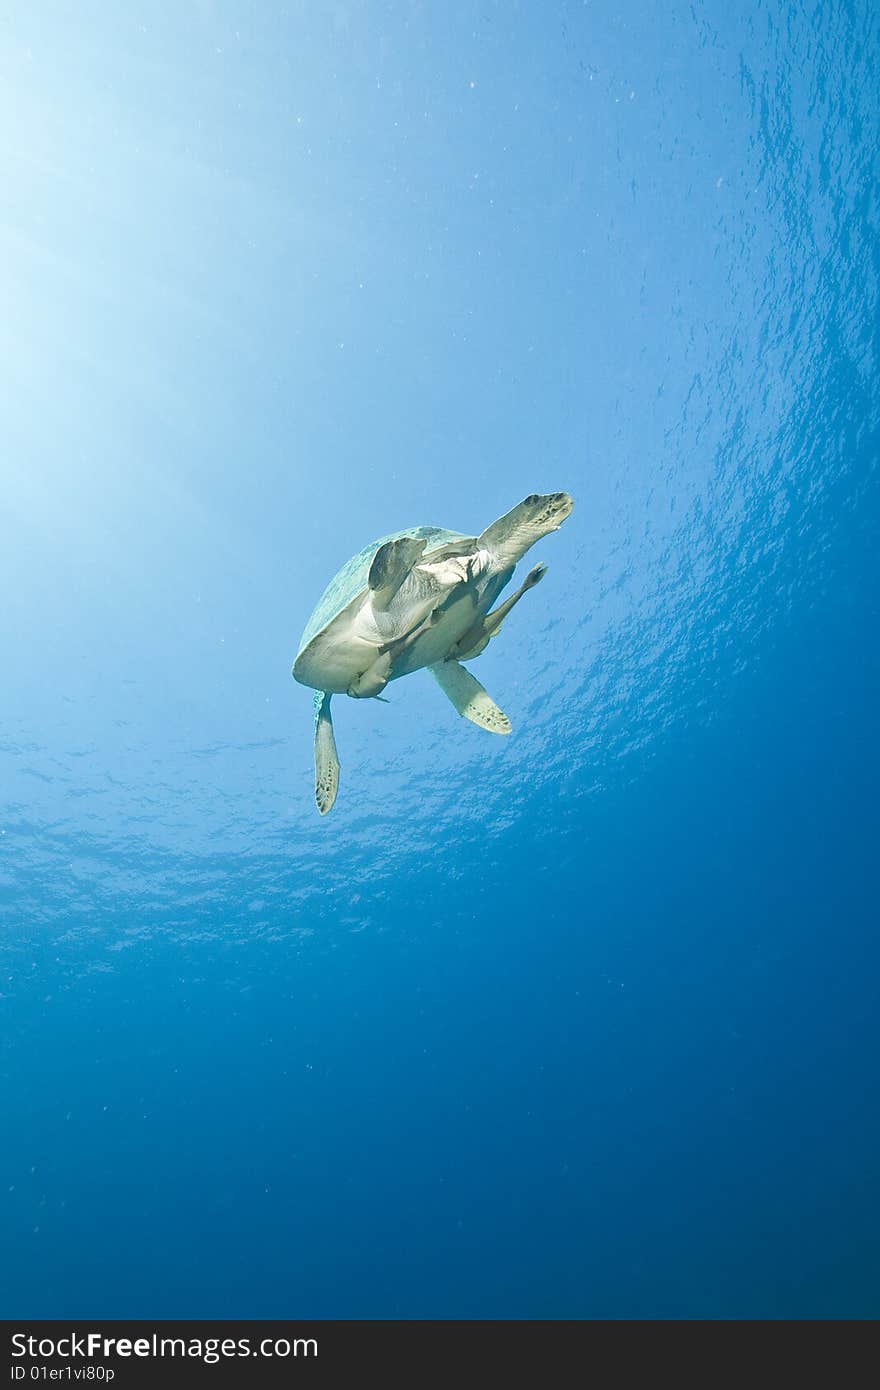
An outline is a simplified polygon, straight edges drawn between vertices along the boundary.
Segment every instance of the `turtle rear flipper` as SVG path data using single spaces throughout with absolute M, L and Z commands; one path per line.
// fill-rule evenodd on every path
M 340 767 L 330 711 L 331 694 L 317 691 L 315 702 L 316 715 L 314 752 L 315 760 L 315 796 L 320 815 L 326 815 L 333 806 L 338 790 Z
M 448 659 L 428 667 L 432 674 L 459 714 L 492 733 L 507 735 L 512 732 L 509 717 L 498 707 L 475 677 L 455 660 Z

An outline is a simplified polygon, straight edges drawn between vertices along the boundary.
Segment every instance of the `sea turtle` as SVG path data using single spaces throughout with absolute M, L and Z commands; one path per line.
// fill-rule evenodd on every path
M 320 814 L 330 811 L 338 791 L 339 765 L 330 711 L 331 696 L 336 693 L 358 698 L 379 698 L 387 683 L 426 666 L 460 714 L 491 733 L 510 734 L 511 723 L 472 674 L 459 663 L 479 656 L 523 594 L 542 579 L 547 566 L 535 565 L 516 592 L 492 612 L 491 607 L 513 575 L 516 564 L 537 540 L 559 527 L 574 505 L 566 492 L 543 495 L 532 494 L 476 537 L 426 525 L 382 536 L 350 559 L 330 582 L 306 625 L 292 672 L 297 682 L 315 689 L 315 792 Z

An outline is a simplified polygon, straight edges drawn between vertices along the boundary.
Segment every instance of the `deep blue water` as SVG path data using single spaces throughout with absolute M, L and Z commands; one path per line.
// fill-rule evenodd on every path
M 878 17 L 872 4 L 572 3 L 94 4 L 11 4 L 0 19 L 0 525 L 2 1029 L 0 1310 L 7 1316 L 862 1317 L 880 1313 L 880 1150 L 877 897 L 880 202 L 878 198 Z M 515 723 L 512 739 L 494 739 L 459 719 L 424 672 L 393 685 L 389 704 L 335 700 L 341 794 L 324 821 L 312 804 L 311 696 L 289 678 L 300 632 L 326 580 L 371 537 L 420 522 L 475 533 L 529 492 L 566 488 L 574 515 L 530 555 L 551 567 L 474 669 Z

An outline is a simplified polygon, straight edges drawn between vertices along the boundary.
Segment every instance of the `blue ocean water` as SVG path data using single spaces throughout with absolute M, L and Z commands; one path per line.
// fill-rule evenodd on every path
M 812 3 L 318 3 L 53 4 L 8 4 L 0 18 L 1 340 L 0 357 L 0 967 L 0 1310 L 7 1317 L 867 1317 L 880 1313 L 880 1151 L 877 904 L 878 500 L 878 12 L 868 1 Z M 530 554 L 551 568 L 473 669 L 514 721 L 511 739 L 493 739 L 458 718 L 424 672 L 391 686 L 390 703 L 334 701 L 342 788 L 326 820 L 313 808 L 311 696 L 289 677 L 301 629 L 330 575 L 374 536 L 419 523 L 475 533 L 528 493 L 563 489 L 576 498 L 573 516 Z

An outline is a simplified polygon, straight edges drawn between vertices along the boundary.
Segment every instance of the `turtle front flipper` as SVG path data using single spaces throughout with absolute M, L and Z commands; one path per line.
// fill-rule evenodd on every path
M 338 790 L 340 766 L 335 740 L 330 710 L 331 694 L 319 691 L 315 698 L 315 793 L 317 806 L 321 815 L 325 815 L 332 809 Z
M 448 659 L 428 667 L 459 714 L 487 731 L 505 736 L 511 733 L 511 724 L 506 714 L 498 707 L 475 677 L 455 660 Z
M 389 606 L 425 549 L 426 540 L 407 536 L 386 543 L 378 549 L 371 564 L 368 579 L 371 601 L 374 611 L 384 612 Z
M 451 653 L 460 660 L 470 660 L 481 654 L 492 637 L 496 636 L 509 613 L 527 591 L 540 582 L 547 570 L 547 566 L 542 563 L 533 567 L 520 587 L 512 596 L 483 618 L 479 619 L 465 634 Z

